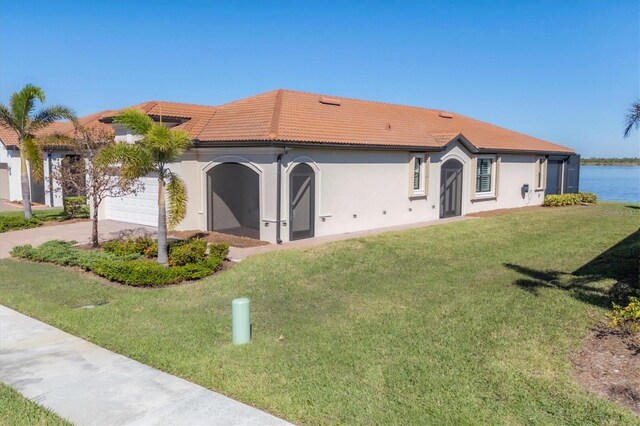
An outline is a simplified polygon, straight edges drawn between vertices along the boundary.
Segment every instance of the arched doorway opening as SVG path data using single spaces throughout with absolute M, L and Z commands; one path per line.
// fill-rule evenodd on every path
M 457 160 L 453 159 L 449 159 L 441 165 L 440 198 L 440 218 L 452 217 L 461 215 L 462 196 L 463 164 Z
M 289 191 L 290 195 L 289 212 L 289 218 L 290 240 L 309 238 L 314 237 L 315 219 L 315 175 L 314 171 L 308 164 L 300 163 L 294 167 L 289 176 Z
M 208 230 L 215 231 L 258 239 L 260 238 L 260 205 L 259 184 L 260 176 L 253 170 L 239 163 L 223 163 L 214 167 L 207 172 L 208 216 Z

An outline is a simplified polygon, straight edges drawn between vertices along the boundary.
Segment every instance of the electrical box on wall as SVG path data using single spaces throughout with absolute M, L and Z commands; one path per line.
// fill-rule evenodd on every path
M 529 191 L 529 184 L 524 184 L 522 187 L 522 192 L 524 193 L 528 193 Z

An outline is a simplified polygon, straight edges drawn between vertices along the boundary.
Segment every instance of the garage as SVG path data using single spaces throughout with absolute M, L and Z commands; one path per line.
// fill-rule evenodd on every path
M 157 226 L 158 216 L 157 198 L 158 194 L 158 184 L 157 177 L 149 176 L 142 178 L 144 189 L 136 194 L 119 197 L 110 197 L 105 200 L 105 218 L 108 219 L 150 226 Z

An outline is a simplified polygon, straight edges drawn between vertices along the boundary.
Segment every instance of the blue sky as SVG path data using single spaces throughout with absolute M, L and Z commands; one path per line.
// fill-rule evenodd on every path
M 163 100 L 214 105 L 278 88 L 283 88 L 450 110 L 576 148 L 584 156 L 640 156 L 640 133 L 622 139 L 623 118 L 631 102 L 640 96 L 640 4 L 637 0 L 521 1 L 320 2 L 178 1 L 26 1 L 0 0 L 0 101 L 6 102 L 11 93 L 29 82 L 42 86 L 50 102 L 70 105 L 81 115 L 151 100 Z

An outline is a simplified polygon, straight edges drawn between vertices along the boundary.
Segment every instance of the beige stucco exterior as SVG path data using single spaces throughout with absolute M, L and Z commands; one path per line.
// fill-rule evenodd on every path
M 325 147 L 289 148 L 282 160 L 281 205 L 281 241 L 289 241 L 289 172 L 299 163 L 307 163 L 315 171 L 314 236 L 330 235 L 438 219 L 440 214 L 440 167 L 446 160 L 455 159 L 463 164 L 461 214 L 497 209 L 540 205 L 544 198 L 544 189 L 535 189 L 537 155 L 530 154 L 481 154 L 493 159 L 493 181 L 491 194 L 475 194 L 475 156 L 461 142 L 452 142 L 445 150 L 437 152 L 416 152 L 393 150 L 338 149 Z M 197 147 L 187 153 L 180 163 L 172 164 L 171 169 L 182 177 L 187 185 L 189 199 L 186 217 L 177 229 L 207 229 L 209 210 L 207 199 L 207 172 L 221 163 L 240 163 L 259 175 L 259 210 L 260 240 L 276 243 L 277 156 L 283 153 L 283 148 L 269 147 L 233 147 L 219 148 Z M 411 189 L 412 158 L 416 154 L 424 154 L 427 160 L 424 166 L 425 193 L 415 196 Z M 523 184 L 529 184 L 529 191 L 522 193 Z M 100 215 L 105 217 L 105 202 Z

